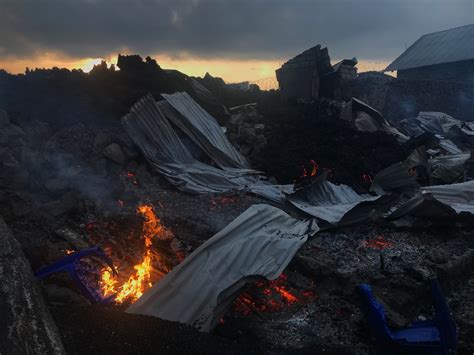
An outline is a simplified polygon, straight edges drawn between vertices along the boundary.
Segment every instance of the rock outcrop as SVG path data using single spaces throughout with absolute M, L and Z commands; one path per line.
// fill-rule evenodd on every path
M 19 244 L 15 239 L 3 219 L 0 218 L 0 278 L 1 282 L 0 293 L 0 353 L 5 354 L 65 354 L 59 333 L 51 316 L 44 303 L 43 298 L 32 273 L 31 268 L 22 251 Z

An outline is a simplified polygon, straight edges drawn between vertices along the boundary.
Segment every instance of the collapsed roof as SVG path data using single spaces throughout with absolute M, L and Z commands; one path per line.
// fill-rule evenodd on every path
M 222 230 L 205 242 L 148 291 L 135 303 L 128 308 L 126 312 L 151 315 L 192 325 L 202 331 L 210 331 L 217 323 L 245 284 L 260 276 L 272 281 L 280 275 L 309 236 L 315 234 L 319 229 L 314 220 L 301 221 L 294 219 L 279 209 L 266 205 L 253 205 Z
M 130 113 L 123 117 L 122 121 L 126 131 L 143 153 L 145 157 L 156 170 L 166 177 L 169 182 L 181 190 L 193 194 L 220 193 L 243 190 L 252 192 L 277 202 L 285 201 L 283 191 L 289 187 L 268 184 L 260 178 L 259 172 L 248 168 L 246 160 L 236 151 L 222 131 L 216 120 L 204 110 L 186 93 L 176 93 L 171 95 L 163 95 L 165 102 L 155 102 L 152 96 L 148 95 L 140 100 L 131 108 Z M 184 145 L 171 123 L 180 128 L 219 168 L 202 162 L 193 157 L 188 148 Z

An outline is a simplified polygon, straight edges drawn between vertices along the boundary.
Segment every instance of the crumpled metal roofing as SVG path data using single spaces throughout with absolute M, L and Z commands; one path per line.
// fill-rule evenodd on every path
M 413 44 L 387 67 L 384 71 L 390 71 L 407 69 L 445 63 L 474 59 L 474 24 L 464 26 L 447 30 L 424 35 Z
M 419 192 L 413 197 L 394 207 L 386 218 L 394 220 L 409 214 L 422 217 L 427 217 L 433 219 L 440 217 L 453 216 L 457 214 L 464 213 L 474 214 L 474 180 L 456 184 L 429 186 L 420 188 Z
M 325 180 L 316 180 L 310 185 L 295 191 L 294 193 L 287 195 L 287 198 L 294 206 L 310 215 L 333 224 L 338 224 L 345 215 L 360 204 L 374 201 L 380 198 L 380 196 L 362 195 L 357 194 L 352 188 L 346 185 L 337 185 Z
M 224 134 L 216 120 L 190 97 L 186 92 L 178 92 L 170 95 L 166 94 L 161 95 L 176 111 L 169 110 L 165 113 L 168 119 L 182 130 L 187 135 L 221 168 L 250 168 L 244 157 L 238 152 L 235 149 Z
M 276 202 L 285 202 L 285 196 L 281 189 L 287 190 L 287 186 L 271 185 L 261 180 L 257 171 L 244 168 L 233 167 L 231 163 L 238 152 L 228 149 L 229 142 L 217 124 L 209 123 L 204 120 L 214 120 L 210 115 L 206 116 L 196 109 L 201 118 L 192 123 L 184 121 L 192 121 L 196 116 L 191 114 L 191 109 L 180 108 L 188 115 L 184 116 L 159 103 L 156 103 L 151 95 L 147 95 L 131 107 L 130 113 L 122 118 L 123 125 L 130 137 L 141 150 L 148 161 L 157 171 L 165 176 L 169 182 L 181 190 L 193 194 L 220 193 L 235 191 L 250 191 Z M 185 128 L 184 133 L 188 133 L 190 138 L 195 141 L 210 158 L 217 161 L 221 165 L 226 167 L 221 169 L 196 160 L 181 141 L 170 122 L 177 122 L 182 121 L 180 125 Z M 189 104 L 189 100 L 186 96 L 174 97 L 176 107 Z
M 401 143 L 406 141 L 410 138 L 405 135 L 387 121 L 380 112 L 366 103 L 352 96 L 352 99 L 345 105 L 343 107 L 341 111 L 340 118 L 347 121 L 352 122 L 357 130 L 367 132 L 375 132 L 380 131 L 396 137 Z
M 430 170 L 430 175 L 433 180 L 439 183 L 450 183 L 455 181 L 464 175 L 465 169 L 465 165 L 471 156 L 471 152 L 466 152 L 462 153 L 449 155 L 444 155 L 433 158 L 428 161 Z
M 253 205 L 222 230 L 209 239 L 149 290 L 145 292 L 141 298 L 126 310 L 130 313 L 145 314 L 192 325 L 202 331 L 210 331 L 229 307 L 243 286 L 256 277 L 262 277 L 272 280 L 277 278 L 283 271 L 304 242 L 319 229 L 314 220 L 302 221 L 296 220 L 277 208 L 266 205 Z

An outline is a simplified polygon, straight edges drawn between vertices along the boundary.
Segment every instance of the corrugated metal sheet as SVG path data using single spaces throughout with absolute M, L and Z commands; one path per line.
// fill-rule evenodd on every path
M 130 313 L 145 314 L 192 325 L 202 331 L 210 331 L 225 312 L 244 285 L 258 276 L 271 280 L 275 279 L 280 275 L 309 236 L 315 234 L 319 229 L 314 220 L 301 221 L 294 219 L 284 212 L 274 207 L 266 205 L 253 205 L 226 227 L 204 243 L 149 290 L 145 292 L 141 298 L 126 310 Z
M 386 68 L 385 71 L 390 71 L 407 69 L 445 63 L 474 59 L 474 24 L 443 31 L 433 33 L 425 35 L 420 38 Z
M 292 194 L 287 195 L 287 199 L 297 208 L 305 212 L 310 215 L 335 225 L 339 223 L 344 216 L 360 204 L 370 202 L 377 200 L 381 196 L 360 195 L 355 192 L 352 188 L 346 185 L 336 185 L 328 181 L 316 181 L 312 184 L 296 191 Z
M 170 120 L 188 135 L 216 164 L 222 168 L 250 168 L 244 157 L 235 149 L 227 138 L 223 133 L 217 121 L 185 92 L 178 92 L 170 95 L 162 94 L 162 96 L 177 112 L 170 111 L 168 110 L 164 112 L 168 119 Z
M 474 181 L 469 181 L 463 183 L 422 187 L 417 195 L 394 207 L 387 217 L 390 220 L 398 219 L 409 214 L 414 216 L 430 218 L 434 220 L 438 218 L 454 216 L 457 214 L 465 213 L 474 214 Z
M 157 171 L 165 176 L 168 181 L 179 189 L 188 193 L 197 194 L 219 193 L 241 191 L 249 191 L 267 198 L 276 202 L 285 202 L 285 196 L 282 190 L 287 191 L 289 186 L 272 185 L 261 179 L 258 172 L 250 169 L 232 167 L 228 165 L 237 164 L 244 161 L 230 144 L 218 125 L 205 120 L 214 120 L 211 116 L 203 114 L 200 108 L 195 115 L 185 104 L 189 104 L 189 100 L 185 95 L 165 96 L 174 100 L 174 104 L 181 109 L 186 116 L 173 112 L 171 107 L 155 102 L 151 95 L 147 95 L 132 106 L 129 113 L 122 118 L 123 126 L 131 138 L 141 150 L 148 161 Z M 181 141 L 170 122 L 180 126 L 189 136 L 218 165 L 228 166 L 222 169 L 196 160 Z M 193 106 L 198 104 L 194 102 Z

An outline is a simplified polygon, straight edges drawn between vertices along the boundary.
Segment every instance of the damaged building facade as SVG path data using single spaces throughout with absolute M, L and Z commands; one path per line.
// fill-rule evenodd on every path
M 302 99 L 308 101 L 324 96 L 341 98 L 346 95 L 341 90 L 345 83 L 349 82 L 357 77 L 356 58 L 350 59 L 345 59 L 332 66 L 327 47 L 322 49 L 320 44 L 303 52 L 286 62 L 276 71 L 276 75 L 278 82 L 281 96 L 283 100 L 294 99 Z
M 322 48 L 318 45 L 307 50 L 286 62 L 276 71 L 276 75 L 279 85 L 281 96 L 284 99 L 299 98 L 309 100 L 319 97 L 320 89 L 320 78 L 324 75 L 334 71 L 330 63 L 330 59 L 327 48 Z
M 413 44 L 387 67 L 384 71 L 397 71 L 397 77 L 400 79 L 415 80 L 444 80 L 468 82 L 474 82 L 474 47 L 473 43 L 474 35 L 474 24 L 424 35 Z

